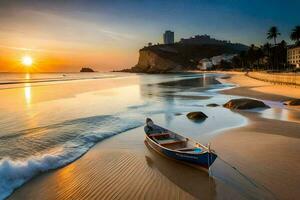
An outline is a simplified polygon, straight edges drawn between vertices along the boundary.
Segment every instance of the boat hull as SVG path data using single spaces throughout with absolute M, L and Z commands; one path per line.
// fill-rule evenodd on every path
M 184 162 L 188 164 L 193 164 L 191 165 L 202 167 L 208 169 L 210 165 L 214 162 L 217 157 L 217 155 L 213 153 L 208 153 L 208 152 L 200 154 L 194 154 L 182 152 L 175 151 L 165 148 L 164 148 L 160 145 L 156 143 L 150 138 L 147 135 L 145 141 L 146 142 L 147 142 L 150 147 L 156 151 L 169 158 Z

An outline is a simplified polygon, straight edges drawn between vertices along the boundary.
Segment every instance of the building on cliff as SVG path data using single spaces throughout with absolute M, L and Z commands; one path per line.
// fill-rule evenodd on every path
M 169 30 L 165 31 L 165 33 L 163 34 L 163 38 L 164 44 L 173 44 L 174 42 L 174 32 L 173 32 Z
M 213 64 L 211 60 L 206 58 L 202 59 L 201 59 L 198 64 L 197 67 L 198 69 L 202 70 L 206 70 L 214 66 L 213 65 Z
M 224 54 L 225 55 L 220 55 L 212 57 L 211 60 L 213 65 L 218 65 L 222 62 L 220 61 L 226 61 L 230 62 L 233 58 L 234 56 L 235 58 L 236 54 L 232 54 L 228 55 Z
M 226 44 L 231 43 L 230 41 L 222 40 L 218 40 L 214 38 L 212 38 L 208 35 L 204 34 L 206 35 L 197 35 L 193 37 L 186 39 L 182 38 L 180 41 L 180 43 L 189 44 L 195 44 L 199 45 L 208 44 L 212 44 L 216 45 L 221 44 Z
M 212 67 L 220 65 L 222 61 L 231 62 L 232 60 L 236 55 L 237 54 L 224 54 L 222 55 L 214 56 L 208 59 L 208 58 L 201 59 L 196 67 L 201 70 L 206 70 L 212 68 Z
M 176 72 L 188 70 L 195 70 L 201 68 L 199 67 L 210 68 L 212 65 L 217 64 L 223 60 L 227 61 L 231 56 L 249 48 L 245 45 L 238 45 L 230 43 L 214 45 L 212 44 L 205 44 L 201 45 L 197 44 L 187 44 L 178 42 L 171 45 L 167 44 L 154 45 L 150 46 L 146 46 L 139 50 L 139 59 L 137 64 L 126 72 L 145 73 L 163 73 Z M 198 62 L 206 57 L 210 61 L 204 60 L 202 64 Z

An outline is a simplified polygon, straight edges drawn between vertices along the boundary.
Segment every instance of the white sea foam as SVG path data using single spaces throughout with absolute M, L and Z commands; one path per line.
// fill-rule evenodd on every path
M 81 156 L 89 150 L 93 146 L 98 142 L 104 139 L 128 130 L 141 126 L 144 123 L 137 121 L 121 120 L 120 123 L 114 126 L 106 127 L 107 130 L 95 130 L 85 134 L 79 135 L 74 139 L 65 143 L 59 148 L 53 150 L 49 150 L 45 153 L 41 155 L 36 156 L 32 156 L 25 159 L 13 160 L 11 158 L 7 157 L 0 160 L 0 199 L 4 199 L 10 195 L 14 190 L 35 176 L 43 172 L 61 167 L 75 160 Z

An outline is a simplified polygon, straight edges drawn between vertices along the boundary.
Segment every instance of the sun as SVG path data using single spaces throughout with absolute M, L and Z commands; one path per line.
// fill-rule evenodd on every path
M 29 56 L 23 56 L 22 59 L 22 64 L 28 67 L 32 65 L 33 61 L 31 57 Z

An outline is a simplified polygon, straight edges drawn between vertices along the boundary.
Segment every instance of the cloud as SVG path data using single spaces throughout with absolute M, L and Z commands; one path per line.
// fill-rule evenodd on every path
M 133 40 L 137 37 L 136 36 L 124 33 L 120 33 L 108 30 L 105 30 L 101 29 L 103 30 L 100 29 L 101 32 L 105 33 L 105 34 L 113 39 L 118 40 L 126 39 L 126 40 L 130 39 L 128 40 Z
M 72 54 L 76 54 L 76 52 L 69 50 L 71 51 L 63 50 L 55 50 L 49 49 L 33 48 L 17 47 L 13 46 L 3 45 L 0 44 L 0 48 L 13 50 L 29 52 L 41 52 L 58 53 L 63 53 Z
M 40 49 L 35 49 L 20 47 L 8 46 L 4 45 L 0 45 L 0 48 L 10 49 L 14 50 L 27 51 L 46 51 L 48 50 Z
M 104 24 L 99 21 L 95 21 L 95 18 L 91 19 L 85 16 L 82 12 L 77 15 L 73 12 L 70 16 L 68 13 L 60 13 L 48 11 L 26 10 L 28 11 L 22 11 L 28 16 L 34 17 L 31 20 L 35 26 L 34 28 L 36 33 L 37 34 L 43 37 L 52 37 L 59 38 L 62 40 L 71 40 L 85 42 L 98 41 L 105 42 L 107 41 L 107 37 L 117 41 L 126 40 L 132 40 L 136 38 L 136 36 L 128 33 L 123 30 L 121 30 L 117 27 L 112 27 L 108 24 Z M 43 31 L 48 30 L 50 31 Z

